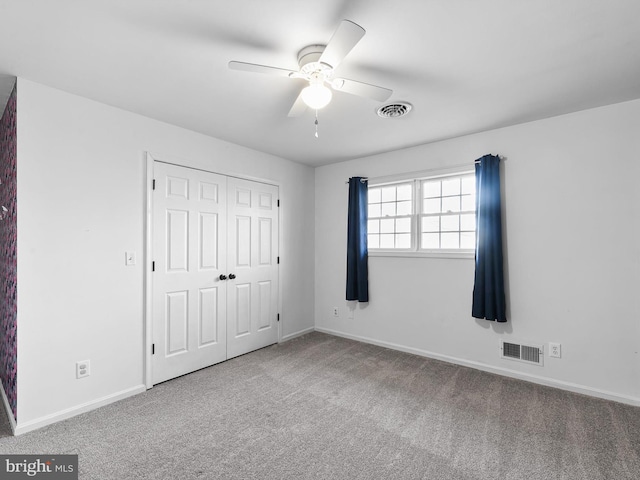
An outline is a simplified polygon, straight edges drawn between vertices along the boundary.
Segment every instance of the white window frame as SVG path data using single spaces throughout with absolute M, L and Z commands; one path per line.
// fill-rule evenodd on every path
M 420 249 L 420 219 L 422 215 L 422 181 L 450 177 L 458 177 L 469 174 L 475 174 L 475 166 L 471 164 L 444 169 L 423 171 L 385 177 L 369 178 L 368 184 L 369 188 L 373 188 L 396 184 L 413 183 L 412 200 L 413 210 L 411 216 L 412 232 L 411 249 L 394 249 L 368 248 L 369 257 L 415 257 L 438 258 L 469 259 L 475 259 L 475 249 Z
M 411 185 L 412 192 L 410 200 L 413 208 L 409 214 L 388 216 L 372 217 L 368 218 L 368 220 L 373 220 L 380 219 L 380 221 L 387 219 L 392 219 L 396 220 L 401 219 L 408 219 L 410 224 L 411 233 L 410 234 L 410 247 L 406 248 L 394 248 L 390 249 L 386 248 L 375 248 L 375 251 L 392 252 L 409 252 L 416 251 L 417 247 L 416 242 L 417 239 L 414 234 L 416 226 L 415 203 L 415 181 L 410 180 L 388 183 L 377 185 L 374 187 L 396 186 L 398 187 L 406 185 Z M 381 210 L 384 203 L 397 203 L 396 204 L 407 200 L 395 200 L 391 202 L 386 202 L 381 197 Z M 394 234 L 398 234 L 402 235 L 404 232 L 398 232 L 394 230 Z M 370 184 L 368 188 L 372 188 Z M 372 204 L 368 203 L 368 207 Z

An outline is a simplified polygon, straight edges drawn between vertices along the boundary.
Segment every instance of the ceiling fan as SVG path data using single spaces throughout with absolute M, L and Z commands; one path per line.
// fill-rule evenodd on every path
M 317 111 L 327 105 L 332 100 L 332 90 L 369 98 L 382 102 L 388 99 L 392 95 L 392 90 L 378 86 L 343 78 L 334 78 L 334 71 L 365 34 L 365 30 L 360 26 L 348 20 L 343 20 L 338 27 L 327 45 L 309 45 L 298 52 L 298 63 L 300 68 L 298 71 L 237 61 L 230 61 L 228 65 L 232 69 L 281 76 L 296 79 L 304 79 L 310 84 L 302 90 L 290 110 L 288 116 L 293 117 L 301 115 L 306 110 L 307 106 Z

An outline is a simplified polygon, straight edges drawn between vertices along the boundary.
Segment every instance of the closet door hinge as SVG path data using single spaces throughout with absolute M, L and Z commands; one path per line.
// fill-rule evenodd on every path
M 156 186 L 156 181 L 154 178 L 152 181 L 152 190 L 155 190 Z
M 277 202 L 277 206 L 280 207 L 280 199 L 278 199 Z
M 277 320 L 279 323 L 280 319 L 280 315 L 278 312 L 277 316 Z
M 278 255 L 277 260 L 277 264 L 280 264 L 280 258 Z
M 152 272 L 156 271 L 155 270 L 155 261 L 152 261 Z
M 152 355 L 156 354 L 155 353 L 155 343 L 153 343 L 152 346 Z

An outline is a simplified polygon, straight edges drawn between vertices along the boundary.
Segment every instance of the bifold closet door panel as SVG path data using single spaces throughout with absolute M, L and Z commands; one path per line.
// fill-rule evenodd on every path
M 227 203 L 228 222 L 227 263 L 230 276 L 227 287 L 227 357 L 231 358 L 278 342 L 277 307 L 278 289 L 278 187 L 262 183 L 229 177 L 227 185 L 228 198 Z
M 152 380 L 155 384 L 227 359 L 226 332 L 226 309 L 227 283 L 218 278 L 227 271 L 226 243 L 227 239 L 227 177 L 194 169 L 156 162 L 154 166 L 155 188 L 153 192 L 152 235 L 153 260 L 155 267 L 152 273 L 152 304 L 154 353 L 152 357 Z

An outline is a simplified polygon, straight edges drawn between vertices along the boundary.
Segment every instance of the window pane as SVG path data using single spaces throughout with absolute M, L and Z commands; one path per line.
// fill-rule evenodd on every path
M 422 221 L 421 232 L 438 232 L 440 228 L 440 217 L 436 216 L 432 216 L 430 217 L 422 217 Z
M 450 215 L 444 216 L 444 214 L 441 218 L 441 231 L 459 231 L 459 215 Z
M 368 224 L 367 229 L 368 227 L 368 233 L 372 234 L 373 233 L 379 233 L 380 224 L 380 220 L 368 220 Z
M 455 179 L 442 180 L 442 196 L 455 195 L 460 195 L 460 178 L 453 178 Z
M 475 195 L 464 195 L 461 197 L 462 205 L 462 211 L 475 211 L 475 205 L 476 199 Z
M 475 186 L 476 182 L 475 175 L 470 175 L 462 177 L 462 193 L 465 194 L 474 194 L 475 192 Z
M 369 234 L 367 239 L 368 243 L 368 248 L 379 248 L 379 235 L 373 235 Z
M 442 197 L 442 212 L 455 212 L 460 211 L 460 197 L 457 196 L 453 197 Z
M 410 233 L 411 231 L 411 218 L 399 218 L 401 219 L 396 219 L 396 232 L 399 233 Z
M 408 184 L 410 185 L 402 185 L 397 187 L 397 199 L 398 201 L 405 200 L 411 200 L 412 198 L 412 185 Z
M 381 215 L 381 205 L 379 204 L 369 204 L 368 209 L 368 217 L 380 217 Z
M 382 197 L 382 201 L 385 202 L 391 202 L 396 200 L 396 189 L 395 185 L 390 187 L 385 187 L 381 189 Z
M 474 231 L 475 229 L 476 223 L 475 214 L 464 214 L 460 216 L 460 230 Z
M 384 219 L 380 220 L 380 232 L 383 233 L 394 233 L 394 223 L 395 223 L 394 219 Z
M 441 233 L 441 248 L 448 249 L 459 248 L 459 232 L 453 233 Z
M 384 234 L 380 235 L 380 248 L 394 248 L 394 235 L 392 234 Z
M 400 234 L 396 234 L 395 238 L 396 242 L 396 248 L 400 248 L 407 249 L 411 248 L 411 235 L 408 233 L 404 233 Z
M 437 198 L 433 199 L 427 199 L 423 200 L 423 213 L 440 213 L 441 209 L 440 208 L 440 204 L 441 200 L 440 198 Z
M 369 189 L 368 190 L 368 203 L 380 203 L 381 199 L 381 192 L 380 188 L 371 188 Z
M 441 192 L 441 181 L 429 181 L 423 183 L 423 198 L 439 197 Z
M 469 232 L 462 232 L 460 235 L 460 248 L 467 249 L 475 249 L 475 241 L 476 243 L 475 233 Z
M 411 201 L 403 201 L 397 203 L 397 214 L 398 216 L 403 215 L 410 215 L 412 214 Z
M 396 204 L 394 203 L 383 203 L 382 206 L 382 212 L 381 212 L 383 217 L 388 216 L 395 216 L 396 214 Z
M 439 248 L 439 233 L 423 233 L 421 236 L 421 248 L 426 249 L 435 249 Z

